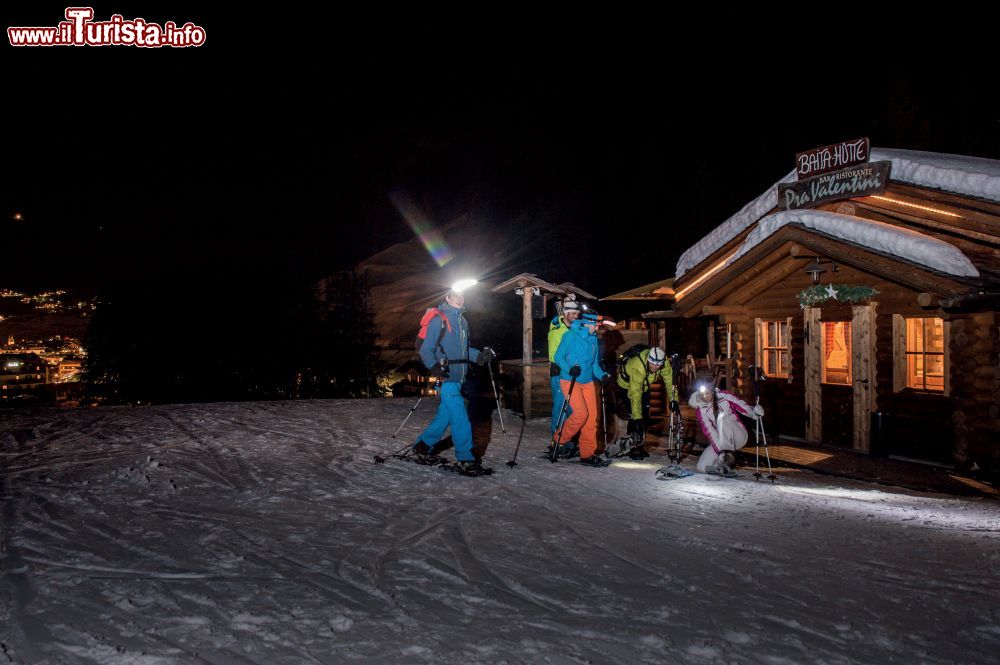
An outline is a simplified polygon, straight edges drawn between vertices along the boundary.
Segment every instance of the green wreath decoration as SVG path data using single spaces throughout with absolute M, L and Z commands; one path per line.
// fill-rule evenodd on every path
M 799 292 L 797 298 L 801 308 L 812 307 L 831 299 L 848 303 L 865 303 L 880 292 L 876 289 L 868 286 L 853 286 L 842 284 L 831 284 L 826 286 L 820 285 L 814 285 Z

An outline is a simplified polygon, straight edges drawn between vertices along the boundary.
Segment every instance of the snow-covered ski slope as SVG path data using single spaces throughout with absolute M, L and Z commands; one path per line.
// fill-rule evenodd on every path
M 486 461 L 498 470 L 493 477 L 470 478 L 398 461 L 376 466 L 371 455 L 392 450 L 389 437 L 412 405 L 408 400 L 366 400 L 186 405 L 68 411 L 0 412 L 3 547 L 0 604 L 0 663 L 211 664 L 388 663 L 826 663 L 993 663 L 1000 652 L 1000 503 L 898 491 L 798 472 L 783 473 L 776 485 L 701 476 L 663 483 L 653 473 L 667 461 L 656 454 L 641 463 L 623 460 L 604 470 L 536 458 L 547 435 L 547 420 L 527 423 L 517 468 L 505 467 L 522 425 L 508 414 L 509 450 L 496 426 Z M 400 436 L 405 444 L 430 418 L 434 403 L 423 403 Z

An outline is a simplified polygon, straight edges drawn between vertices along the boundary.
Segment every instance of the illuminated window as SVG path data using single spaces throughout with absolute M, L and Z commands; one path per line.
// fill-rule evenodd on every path
M 822 364 L 822 383 L 852 386 L 852 373 L 851 362 L 852 358 L 851 337 L 851 322 L 822 322 L 821 350 Z
M 764 320 L 756 319 L 758 344 L 757 353 L 757 363 L 767 377 L 786 378 L 790 377 L 790 319 L 772 320 Z
M 906 387 L 925 391 L 944 392 L 945 343 L 944 320 L 939 318 L 905 318 L 906 333 L 905 340 Z

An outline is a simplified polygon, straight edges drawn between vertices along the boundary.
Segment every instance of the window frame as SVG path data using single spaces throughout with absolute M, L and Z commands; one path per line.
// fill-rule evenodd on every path
M 950 379 L 950 321 L 941 317 L 914 315 L 893 314 L 893 391 L 898 393 L 905 390 L 920 394 L 949 396 L 951 392 Z M 926 351 L 926 345 L 923 351 L 909 351 L 908 346 L 907 326 L 909 321 L 916 319 L 937 319 L 942 321 L 943 335 L 943 352 Z M 924 387 L 916 387 L 909 385 L 908 374 L 908 360 L 910 355 L 919 354 L 925 357 L 929 355 L 941 355 L 943 367 L 943 389 L 926 388 L 926 373 L 924 377 Z
M 756 365 L 763 370 L 768 378 L 780 378 L 791 382 L 793 377 L 792 334 L 792 317 L 785 317 L 781 318 L 755 318 L 755 334 L 756 346 L 755 351 Z M 766 351 L 774 350 L 778 352 L 780 365 L 780 354 L 784 353 L 786 361 L 784 365 L 785 373 L 779 374 L 772 374 L 767 372 L 765 366 Z M 767 326 L 772 323 L 779 324 L 784 324 L 786 332 L 783 346 L 769 346 L 764 342 L 771 341 L 767 339 Z
M 853 321 L 847 320 L 821 321 L 819 322 L 820 342 L 820 384 L 848 388 L 853 388 L 854 365 L 853 352 Z M 847 364 L 847 373 L 846 382 L 828 381 L 827 376 L 828 367 L 827 362 L 828 355 L 826 351 L 827 347 L 826 336 L 826 326 L 847 325 L 847 333 L 844 337 L 847 348 L 845 349 Z

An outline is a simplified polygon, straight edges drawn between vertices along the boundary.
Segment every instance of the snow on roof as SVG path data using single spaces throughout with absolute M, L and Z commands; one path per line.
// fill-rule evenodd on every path
M 942 273 L 965 277 L 979 277 L 979 272 L 960 250 L 947 242 L 911 230 L 864 218 L 818 210 L 789 210 L 766 216 L 747 237 L 739 250 L 727 261 L 729 265 L 782 227 L 791 224 L 796 224 L 887 254 L 898 257 Z
M 892 161 L 891 180 L 993 201 L 1000 202 L 1000 161 L 986 158 L 907 150 L 872 148 L 870 157 L 871 161 Z M 737 236 L 777 205 L 778 184 L 796 181 L 795 169 L 683 253 L 676 267 L 675 278 L 678 278 Z
M 907 183 L 993 201 L 1000 202 L 1000 161 L 986 158 L 907 150 L 872 148 L 871 161 L 892 160 L 891 180 Z
M 737 236 L 778 204 L 778 185 L 782 183 L 794 182 L 796 171 L 792 171 L 736 213 L 683 253 L 678 261 L 675 273 L 675 280 Z

